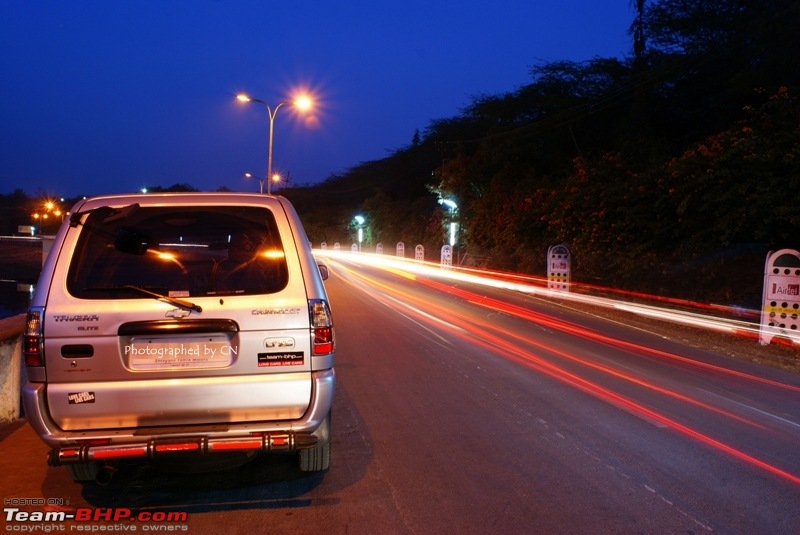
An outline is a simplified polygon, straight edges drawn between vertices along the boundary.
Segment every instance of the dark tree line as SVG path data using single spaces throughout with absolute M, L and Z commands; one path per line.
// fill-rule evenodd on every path
M 436 251 L 445 240 L 445 223 L 453 216 L 437 203 L 437 195 L 457 201 L 461 249 L 471 264 L 543 274 L 548 245 L 566 243 L 573 254 L 573 277 L 585 282 L 751 305 L 759 301 L 764 258 L 769 249 L 800 246 L 800 68 L 796 65 L 800 3 L 787 0 L 644 0 L 633 2 L 637 14 L 631 26 L 632 54 L 627 58 L 596 58 L 582 62 L 562 61 L 535 66 L 530 83 L 506 94 L 476 96 L 458 117 L 433 120 L 421 136 L 383 160 L 365 163 L 314 188 L 294 188 L 285 193 L 296 203 L 313 242 L 353 240 L 352 215 L 365 212 L 373 241 L 421 243 Z

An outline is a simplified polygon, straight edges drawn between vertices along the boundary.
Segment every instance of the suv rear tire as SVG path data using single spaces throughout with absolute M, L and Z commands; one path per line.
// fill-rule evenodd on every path
M 66 466 L 70 475 L 74 481 L 80 483 L 93 482 L 97 481 L 99 475 L 101 470 L 101 466 L 99 462 L 92 461 L 91 462 L 68 464 Z
M 328 470 L 330 463 L 330 455 L 331 443 L 330 433 L 331 423 L 331 414 L 330 411 L 314 434 L 320 439 L 318 445 L 307 449 L 303 449 L 299 451 L 299 470 L 306 472 L 316 472 Z

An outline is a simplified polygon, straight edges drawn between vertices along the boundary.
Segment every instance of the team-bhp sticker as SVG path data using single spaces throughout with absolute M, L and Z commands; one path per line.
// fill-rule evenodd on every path
M 302 365 L 304 362 L 304 352 L 284 352 L 282 353 L 258 353 L 258 366 L 261 367 L 284 366 L 291 366 Z

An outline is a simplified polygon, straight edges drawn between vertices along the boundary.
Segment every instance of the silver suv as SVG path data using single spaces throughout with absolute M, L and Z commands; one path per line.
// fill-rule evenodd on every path
M 50 447 L 49 465 L 66 465 L 77 482 L 101 478 L 120 459 L 263 452 L 297 452 L 301 471 L 322 471 L 329 467 L 331 411 L 334 393 L 334 334 L 331 313 L 323 282 L 328 270 L 316 263 L 297 213 L 283 197 L 228 193 L 193 193 L 95 197 L 76 204 L 59 230 L 42 272 L 27 318 L 23 349 L 28 381 L 23 390 L 23 405 L 28 422 Z

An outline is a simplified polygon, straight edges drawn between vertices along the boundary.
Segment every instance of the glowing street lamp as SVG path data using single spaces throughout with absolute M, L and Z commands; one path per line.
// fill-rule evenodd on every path
M 363 227 L 365 222 L 365 218 L 360 215 L 355 215 L 354 219 L 358 226 L 357 228 L 358 246 L 358 250 L 360 254 L 362 248 L 363 234 Z
M 263 105 L 267 112 L 269 125 L 269 129 L 267 153 L 267 168 L 265 177 L 273 177 L 272 168 L 272 152 L 273 142 L 274 120 L 278 110 L 282 106 L 287 104 L 292 105 L 301 111 L 309 110 L 313 104 L 312 100 L 308 96 L 304 95 L 298 97 L 293 101 L 284 101 L 279 103 L 273 110 L 265 101 L 251 97 L 243 93 L 239 93 L 236 97 L 240 102 L 247 103 L 258 103 Z M 271 194 L 271 181 L 267 180 L 267 194 Z
M 458 206 L 456 202 L 452 200 L 448 199 L 439 199 L 438 203 L 447 206 L 451 212 L 455 212 L 457 210 Z
M 313 102 L 309 96 L 305 95 L 301 95 L 294 100 L 293 103 L 300 111 L 306 111 L 310 110 L 313 105 Z
M 259 177 L 252 174 L 248 172 L 247 172 L 243 175 L 247 178 L 254 178 L 258 180 L 259 181 L 260 189 L 260 193 L 263 194 L 263 189 L 264 183 L 265 181 Z
M 247 178 L 254 178 L 259 181 L 260 189 L 260 193 L 264 194 L 263 193 L 263 189 L 264 185 L 268 181 L 250 173 L 248 171 L 243 175 Z M 272 176 L 272 182 L 278 183 L 283 179 L 279 173 L 274 173 Z M 268 183 L 268 192 L 270 189 Z
M 44 227 L 49 224 L 52 225 L 63 220 L 65 212 L 61 210 L 59 203 L 65 202 L 63 198 L 62 198 L 57 201 L 48 199 L 42 202 L 40 211 L 37 211 L 31 214 L 33 221 L 38 225 Z
M 438 201 L 440 205 L 446 206 L 452 219 L 449 224 L 449 243 L 451 247 L 455 246 L 457 240 L 458 224 L 455 219 L 458 208 L 458 206 L 456 202 L 450 199 L 440 198 Z

